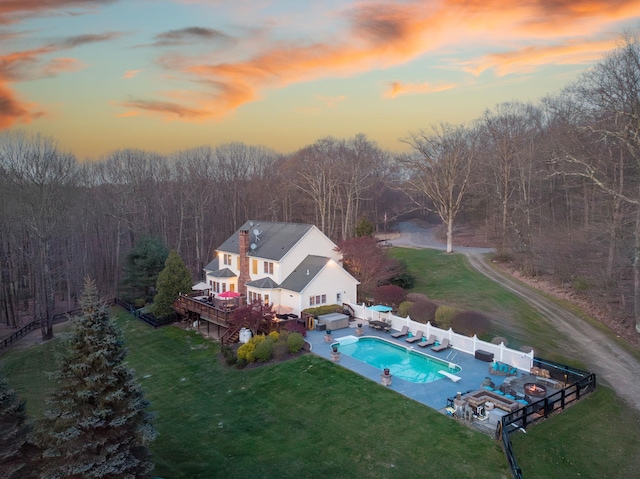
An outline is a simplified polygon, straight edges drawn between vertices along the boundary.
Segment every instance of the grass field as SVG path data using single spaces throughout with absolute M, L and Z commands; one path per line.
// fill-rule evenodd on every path
M 308 354 L 280 364 L 268 364 L 259 368 L 239 370 L 225 366 L 219 358 L 219 346 L 194 333 L 175 327 L 152 329 L 121 311 L 117 320 L 123 330 L 129 353 L 128 362 L 136 371 L 154 413 L 159 436 L 153 447 L 157 475 L 164 478 L 371 478 L 440 477 L 498 478 L 511 477 L 499 443 L 411 400 L 318 357 Z M 511 437 L 525 478 L 635 478 L 640 467 L 640 414 L 622 403 L 611 390 L 600 386 L 597 391 L 562 413 Z M 435 255 L 432 262 L 419 250 L 393 250 L 411 260 L 411 266 L 427 276 L 415 287 L 431 298 L 474 309 L 517 315 L 525 307 L 468 271 L 461 255 Z M 28 411 L 34 418 L 42 413 L 44 392 L 50 384 L 43 371 L 53 368 L 56 340 L 41 346 L 8 350 L 0 359 L 0 367 L 21 396 L 28 400 Z M 448 276 L 439 271 L 449 272 L 449 288 L 442 289 L 438 283 Z M 535 326 L 536 314 L 529 315 Z
M 580 367 L 585 365 L 574 363 L 572 358 L 562 358 L 562 335 L 552 328 L 549 322 L 524 300 L 501 287 L 496 283 L 470 267 L 465 256 L 461 254 L 447 254 L 441 251 L 425 249 L 393 248 L 389 251 L 392 256 L 405 262 L 409 271 L 416 279 L 415 285 L 412 291 L 425 294 L 428 298 L 460 308 L 481 311 L 488 314 L 492 322 L 491 336 L 480 338 L 488 340 L 497 335 L 507 339 L 510 347 L 516 349 L 524 345 L 532 346 L 539 356 Z

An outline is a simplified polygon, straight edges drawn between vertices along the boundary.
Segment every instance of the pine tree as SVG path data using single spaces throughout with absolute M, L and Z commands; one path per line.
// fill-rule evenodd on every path
M 83 314 L 73 319 L 73 329 L 68 339 L 68 349 L 59 360 L 58 369 L 54 374 L 59 386 L 48 396 L 45 418 L 40 424 L 39 439 L 48 466 L 45 478 L 148 478 L 153 467 L 147 445 L 156 437 L 148 414 L 145 409 L 148 405 L 132 371 L 123 364 L 126 354 L 119 332 L 109 315 L 105 304 L 101 301 L 94 281 L 86 278 L 81 303 Z
M 27 440 L 29 431 L 26 420 L 25 402 L 19 400 L 14 390 L 10 388 L 6 378 L 0 375 L 0 477 L 10 479 L 34 477 L 34 468 L 27 463 L 30 456 L 29 451 L 34 449 Z
M 177 251 L 172 250 L 166 260 L 164 269 L 159 273 L 157 284 L 157 294 L 154 299 L 153 312 L 158 318 L 173 313 L 172 306 L 180 293 L 187 293 L 191 291 L 192 281 L 190 273 Z

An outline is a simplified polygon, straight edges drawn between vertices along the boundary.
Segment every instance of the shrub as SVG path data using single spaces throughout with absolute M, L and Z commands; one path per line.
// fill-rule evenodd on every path
M 300 324 L 296 323 L 298 322 L 289 321 L 286 325 L 286 331 L 290 332 L 295 332 L 299 333 L 302 337 L 306 337 L 307 331 L 304 325 Z
M 256 346 L 255 342 L 250 341 L 239 347 L 237 353 L 237 357 L 238 361 L 253 362 L 248 360 L 249 355 L 255 350 Z
M 221 350 L 221 352 L 226 361 L 227 365 L 232 365 L 236 364 L 237 360 L 237 356 L 236 354 L 230 346 L 226 345 L 222 345 Z
M 392 284 L 387 285 L 377 286 L 374 290 L 374 301 L 379 304 L 398 305 L 405 299 L 406 295 L 406 291 L 402 288 Z
M 398 316 L 406 318 L 409 314 L 410 309 L 411 307 L 414 303 L 411 301 L 404 301 L 399 304 L 396 314 Z
M 486 315 L 480 312 L 471 310 L 464 311 L 459 311 L 453 316 L 451 327 L 458 333 L 470 336 L 476 335 L 479 336 L 486 334 L 490 327 L 490 320 Z
M 280 335 L 277 331 L 273 331 L 268 334 L 268 338 L 270 338 L 274 341 L 278 341 L 280 336 Z
M 390 284 L 398 286 L 406 290 L 414 288 L 415 282 L 415 278 L 411 274 L 407 272 L 400 273 L 401 274 L 390 279 Z
M 288 351 L 291 353 L 297 353 L 304 345 L 304 339 L 301 334 L 296 332 L 292 332 L 287 339 Z
M 408 293 L 405 299 L 405 300 L 413 302 L 415 302 L 423 300 L 427 300 L 429 299 L 425 294 L 421 293 L 420 293 L 410 292 L 412 293 Z
M 408 313 L 411 319 L 417 322 L 424 323 L 426 324 L 428 322 L 434 323 L 437 311 L 439 306 L 436 302 L 426 299 L 422 299 L 422 300 L 414 302 L 409 309 Z
M 333 313 L 338 312 L 342 312 L 342 305 L 332 304 L 334 305 L 325 305 L 313 308 L 309 308 L 304 310 L 304 312 L 312 315 L 316 316 Z
M 450 306 L 443 305 L 438 307 L 435 313 L 435 322 L 437 326 L 441 329 L 449 329 L 451 326 L 453 318 L 458 310 Z
M 283 340 L 279 340 L 273 344 L 273 357 L 277 359 L 282 359 L 288 355 L 288 345 L 287 341 Z
M 256 345 L 254 352 L 254 356 L 255 360 L 261 362 L 265 362 L 273 358 L 273 349 L 275 342 L 272 337 L 268 337 Z
M 239 370 L 240 369 L 244 368 L 247 364 L 247 360 L 245 359 L 238 359 L 237 364 L 236 362 L 236 366 Z

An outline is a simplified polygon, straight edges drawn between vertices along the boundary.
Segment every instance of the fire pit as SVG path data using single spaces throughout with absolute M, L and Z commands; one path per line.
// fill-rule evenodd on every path
M 534 383 L 524 383 L 524 393 L 532 397 L 545 397 L 547 390 L 546 386 Z

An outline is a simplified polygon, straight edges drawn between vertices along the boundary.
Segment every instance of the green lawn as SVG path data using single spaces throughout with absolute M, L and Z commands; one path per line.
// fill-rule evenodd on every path
M 425 249 L 391 248 L 390 255 L 406 263 L 409 271 L 416 279 L 415 286 L 411 291 L 425 294 L 428 298 L 460 308 L 482 311 L 488 314 L 492 320 L 492 336 L 499 336 L 507 338 L 510 347 L 516 349 L 523 345 L 531 345 L 539 356 L 581 367 L 585 365 L 573 364 L 571 358 L 562 357 L 562 335 L 555 330 L 548 321 L 526 302 L 518 296 L 501 287 L 496 283 L 470 267 L 465 256 L 461 254 L 448 254 L 441 251 Z
M 284 363 L 242 370 L 227 367 L 219 360 L 219 345 L 173 326 L 154 330 L 124 312 L 117 315 L 130 351 L 128 359 L 151 402 L 159 435 L 153 447 L 157 475 L 166 478 L 354 478 L 364 477 L 497 478 L 511 477 L 499 443 L 442 415 L 325 360 L 308 354 Z M 597 391 L 562 413 L 511 437 L 525 479 L 565 477 L 594 478 L 629 478 L 640 469 L 640 413 L 622 403 L 611 390 L 600 386 Z M 407 259 L 414 274 L 423 276 L 415 287 L 433 299 L 513 319 L 518 328 L 498 320 L 496 335 L 510 332 L 535 346 L 534 335 L 551 336 L 555 334 L 525 303 L 467 268 L 465 257 L 424 250 L 393 249 L 393 255 Z M 44 392 L 50 383 L 43 372 L 52 368 L 57 340 L 41 346 L 9 350 L 0 359 L 0 366 L 20 395 L 28 400 L 28 412 L 35 417 L 42 414 Z M 562 351 L 551 344 L 548 353 L 561 356 Z
M 219 359 L 219 347 L 195 333 L 171 327 L 154 330 L 122 312 L 119 318 L 129 350 L 129 363 L 135 369 L 156 415 L 155 424 L 160 434 L 153 446 L 156 474 L 165 478 L 321 478 L 456 477 L 499 478 L 508 473 L 506 461 L 497 441 L 465 427 L 427 407 L 399 395 L 326 360 L 308 354 L 284 363 L 242 370 L 227 367 Z M 12 384 L 28 402 L 28 413 L 40 415 L 43 405 L 41 400 L 46 380 L 35 364 L 52 364 L 54 343 L 9 352 L 3 356 L 2 366 Z

